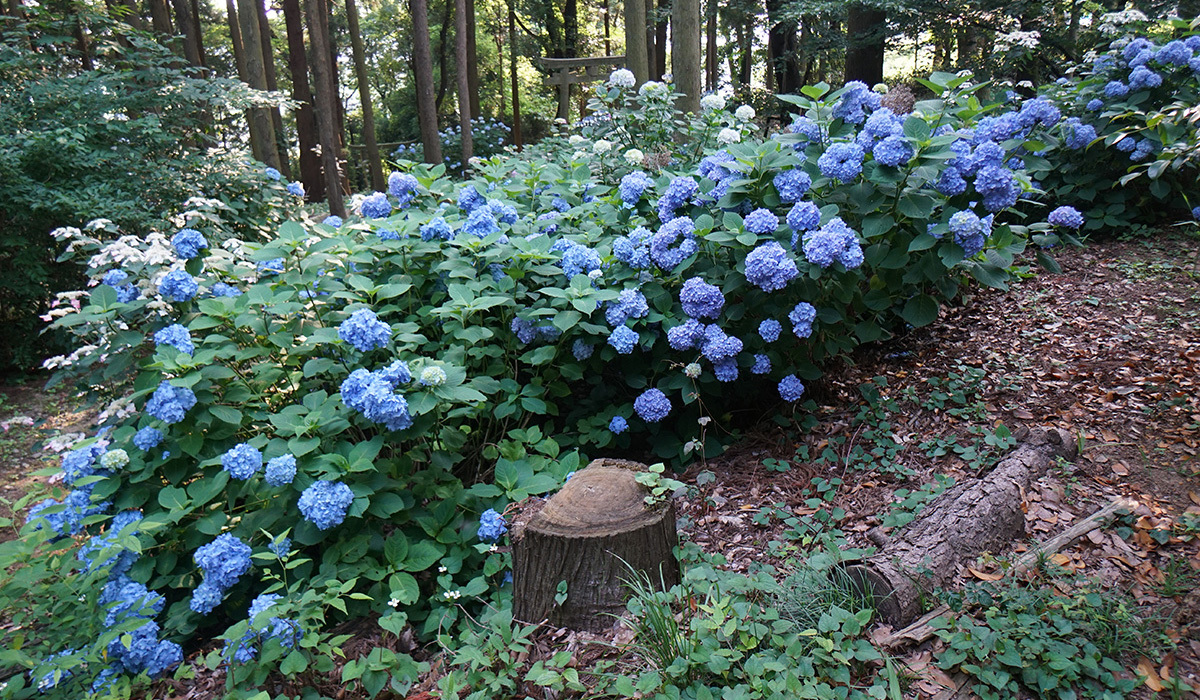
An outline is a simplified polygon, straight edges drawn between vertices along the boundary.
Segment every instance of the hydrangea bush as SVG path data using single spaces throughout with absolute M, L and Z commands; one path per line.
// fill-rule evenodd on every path
M 507 505 L 554 489 L 595 450 L 648 452 L 683 460 L 696 445 L 697 426 L 769 399 L 803 411 L 806 389 L 836 357 L 931 321 L 971 281 L 1004 288 L 1031 236 L 1048 246 L 1081 227 L 1084 216 L 1064 204 L 1036 224 L 1017 208 L 1043 208 L 1026 165 L 1035 151 L 1059 152 L 1063 113 L 1046 98 L 987 108 L 963 76 L 936 74 L 927 82 L 938 96 L 894 114 L 865 85 L 813 86 L 785 99 L 802 111 L 786 131 L 764 139 L 752 135 L 749 110 L 731 114 L 711 99 L 693 119 L 674 115 L 668 84 L 634 93 L 620 74 L 600 89 L 611 116 L 552 158 L 507 156 L 482 161 L 474 181 L 453 183 L 441 165 L 393 175 L 389 193 L 372 194 L 360 218 L 284 222 L 267 242 L 224 239 L 196 223 L 173 249 L 165 233 L 113 241 L 72 234 L 65 258 L 86 261 L 92 287 L 68 294 L 54 324 L 77 337 L 80 349 L 48 363 L 76 381 L 115 392 L 100 431 L 65 456 L 56 491 L 33 508 L 19 540 L 0 545 L 0 562 L 24 566 L 0 579 L 0 603 L 55 596 L 42 607 L 14 612 L 15 629 L 38 629 L 37 643 L 16 643 L 6 628 L 0 663 L 28 667 L 9 687 L 26 695 L 48 678 L 68 692 L 167 671 L 177 657 L 172 643 L 192 649 L 216 633 L 225 645 L 207 657 L 251 688 L 274 667 L 290 673 L 329 668 L 327 631 L 336 619 L 377 615 L 382 629 L 398 636 L 407 625 L 428 636 L 457 624 L 462 600 L 503 594 L 507 555 L 497 549 Z M 628 155 L 646 128 L 644 111 L 652 111 L 700 142 L 678 152 L 664 148 L 657 168 Z M 353 666 L 367 689 L 404 692 L 421 666 L 389 651 L 390 672 Z M 108 647 L 138 629 L 138 661 L 122 661 Z M 148 601 L 132 619 L 107 620 L 130 597 Z M 719 450 L 720 442 L 710 430 L 703 449 Z

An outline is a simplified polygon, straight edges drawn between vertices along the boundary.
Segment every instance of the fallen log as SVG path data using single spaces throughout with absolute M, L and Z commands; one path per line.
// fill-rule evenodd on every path
M 901 628 L 921 615 L 924 599 L 935 589 L 945 587 L 957 577 L 960 567 L 974 561 L 981 553 L 1002 551 L 1015 539 L 1024 535 L 1023 495 L 1057 458 L 1074 458 L 1076 445 L 1065 431 L 1036 429 L 1022 432 L 1020 445 L 984 477 L 952 488 L 931 503 L 895 537 L 889 537 L 876 555 L 844 569 L 860 592 L 873 596 L 879 620 Z
M 545 502 L 537 513 L 520 515 L 512 530 L 514 594 L 513 611 L 515 619 L 534 624 L 546 621 L 555 626 L 588 631 L 601 631 L 614 626 L 616 616 L 624 612 L 629 593 L 623 582 L 637 572 L 647 575 L 652 582 L 669 587 L 679 582 L 679 566 L 673 552 L 677 540 L 673 502 L 669 499 L 648 506 L 644 500 L 649 491 L 635 480 L 636 472 L 646 470 L 645 465 L 622 460 L 598 459 L 573 475 L 559 492 Z
M 1107 525 L 1122 510 L 1133 510 L 1137 505 L 1136 501 L 1118 496 L 1102 508 L 1059 534 L 1027 551 L 1014 562 L 1013 566 L 1004 572 L 1006 577 L 1015 577 L 1035 567 L 1043 558 L 1056 552 L 1089 533 Z M 876 645 L 882 648 L 892 648 L 908 643 L 920 643 L 932 636 L 935 630 L 930 624 L 936 619 L 950 612 L 950 608 L 944 604 L 927 613 L 905 627 L 892 632 L 875 640 Z

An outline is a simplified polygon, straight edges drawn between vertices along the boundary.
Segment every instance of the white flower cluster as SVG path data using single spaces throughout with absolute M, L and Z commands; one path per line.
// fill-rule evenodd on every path
M 1107 13 L 1101 16 L 1099 25 L 1097 29 L 1102 34 L 1108 36 L 1119 34 L 1123 31 L 1122 26 L 1129 24 L 1148 21 L 1148 17 L 1141 11 L 1134 9 L 1128 9 L 1117 12 Z
M 741 135 L 739 131 L 731 128 L 723 128 L 717 135 L 717 140 L 719 144 L 726 145 L 741 142 Z
M 120 421 L 132 415 L 136 412 L 136 408 L 130 396 L 126 396 L 115 400 L 109 403 L 97 417 L 96 422 L 102 425 L 107 423 L 110 419 Z
M 1036 31 L 1015 31 L 1005 34 L 999 34 L 996 36 L 997 50 L 1001 50 L 1014 47 L 1018 47 L 1028 49 L 1035 49 L 1040 43 L 1040 32 Z
M 624 68 L 613 70 L 608 80 L 608 85 L 615 87 L 626 88 L 631 88 L 635 85 L 636 79 L 632 71 Z
M 739 121 L 748 122 L 754 119 L 756 115 L 755 109 L 749 105 L 740 105 L 735 112 L 735 116 Z
M 700 105 L 704 111 L 716 111 L 723 110 L 726 105 L 726 100 L 718 94 L 712 93 L 702 97 L 700 101 Z
M 624 157 L 627 162 L 633 165 L 642 165 L 645 161 L 645 157 L 643 152 L 636 148 L 632 148 L 625 152 Z

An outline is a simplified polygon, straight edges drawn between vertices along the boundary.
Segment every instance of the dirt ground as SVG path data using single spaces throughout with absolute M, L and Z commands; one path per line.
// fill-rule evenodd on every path
M 991 580 L 1005 558 L 1064 530 L 1119 495 L 1137 500 L 1137 508 L 1116 525 L 1094 532 L 1059 552 L 1054 563 L 1132 597 L 1178 644 L 1175 654 L 1136 660 L 1128 671 L 1154 676 L 1136 696 L 1155 697 L 1154 687 L 1173 676 L 1200 689 L 1200 336 L 1200 261 L 1196 241 L 1166 237 L 1148 241 L 1110 242 L 1058 253 L 1061 274 L 1032 270 L 1007 293 L 980 289 L 933 324 L 878 348 L 865 348 L 819 386 L 818 428 L 805 436 L 766 420 L 721 457 L 692 467 L 682 479 L 697 485 L 697 497 L 679 503 L 690 537 L 706 550 L 723 554 L 736 571 L 771 559 L 766 543 L 779 539 L 787 524 L 761 513 L 807 513 L 813 478 L 841 478 L 830 505 L 846 511 L 838 525 L 856 546 L 869 546 L 865 533 L 879 525 L 900 499 L 897 489 L 915 491 L 942 473 L 962 482 L 980 474 L 980 462 L 952 450 L 932 457 L 931 439 L 962 446 L 997 426 L 1058 427 L 1076 436 L 1081 453 L 1074 463 L 1053 469 L 1025 495 L 1026 539 L 1006 552 L 994 552 L 963 573 L 964 579 Z M 66 393 L 47 393 L 33 379 L 21 385 L 0 384 L 0 498 L 0 515 L 38 480 L 37 470 L 55 464 L 50 452 L 38 447 L 51 438 L 82 429 L 86 415 Z M 879 446 L 880 435 L 867 433 L 855 416 L 863 404 L 858 385 L 885 376 L 879 395 L 894 402 L 886 420 L 895 459 L 907 472 L 850 465 L 853 447 Z M 895 652 L 912 667 L 928 669 L 910 689 L 909 698 L 934 698 L 951 679 L 928 667 L 941 642 L 927 641 Z M 540 630 L 534 638 L 544 653 L 572 647 L 585 659 L 607 652 L 589 652 L 600 638 L 557 630 Z M 950 377 L 971 375 L 973 411 L 931 406 L 930 397 Z M 215 698 L 224 680 L 199 667 L 186 689 L 173 682 L 158 683 L 154 694 Z M 803 447 L 813 456 L 828 448 L 844 459 L 805 460 Z M 356 629 L 365 650 L 379 630 Z M 436 686 L 432 677 L 418 687 L 426 692 Z

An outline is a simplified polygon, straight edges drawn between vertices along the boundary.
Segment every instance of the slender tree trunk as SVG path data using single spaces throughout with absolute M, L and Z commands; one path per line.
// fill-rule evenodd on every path
M 847 49 L 845 65 L 845 81 L 858 80 L 870 86 L 883 82 L 883 75 L 886 32 L 886 13 L 871 6 L 859 4 L 853 4 L 848 7 L 847 24 Z
M 374 191 L 384 191 L 385 183 L 378 145 L 376 139 L 374 115 L 364 50 L 355 0 L 346 0 L 346 11 L 351 39 L 353 58 L 363 115 L 363 133 L 371 181 Z
M 493 34 L 497 51 L 497 63 L 500 67 L 500 74 L 503 75 L 504 57 L 504 48 L 506 37 L 503 32 L 498 31 Z M 507 111 L 507 99 L 505 89 L 499 90 L 499 110 L 498 115 L 502 117 Z
M 410 12 L 413 24 L 413 44 L 414 70 L 417 92 L 417 112 L 425 163 L 436 164 L 442 162 L 441 146 L 438 133 L 437 112 L 433 86 L 433 68 L 429 37 L 427 0 L 410 0 Z
M 544 19 L 549 45 L 548 53 L 554 58 L 561 58 L 566 57 L 565 48 L 565 40 L 563 36 L 563 28 L 560 23 L 555 4 L 552 0 L 545 0 L 544 7 Z
M 672 55 L 671 67 L 675 84 L 681 95 L 677 103 L 678 107 L 685 112 L 698 112 L 700 108 L 702 60 L 701 55 L 701 38 L 700 21 L 701 7 L 700 0 L 673 0 L 671 21 Z
M 235 0 L 226 0 L 227 19 L 231 37 L 231 46 L 239 79 L 243 82 L 249 84 L 249 78 L 247 73 L 245 52 Z
M 73 18 L 73 32 L 76 42 L 76 46 L 79 53 L 81 66 L 84 71 L 93 71 L 94 65 L 91 54 L 91 49 L 86 30 L 84 26 L 82 16 L 76 11 Z
M 785 3 L 781 0 L 767 0 L 768 23 L 770 27 L 768 36 L 769 52 L 772 58 L 771 66 L 774 79 L 774 92 L 789 94 L 795 92 L 799 86 L 799 72 L 797 58 L 797 27 L 795 22 L 784 17 Z
M 264 66 L 267 89 L 273 92 L 278 91 L 278 84 L 275 63 L 273 36 L 269 23 L 266 10 L 266 4 L 264 0 L 255 0 L 258 30 L 263 49 Z M 290 148 L 290 143 L 285 132 L 279 107 L 273 107 L 269 111 L 276 138 L 276 145 L 280 160 L 279 169 L 284 177 L 291 179 L 291 174 L 288 155 Z
M 461 167 L 465 173 L 469 168 L 469 161 L 473 154 L 473 142 L 471 126 L 471 114 L 468 73 L 464 68 L 467 64 L 466 0 L 455 0 L 455 18 L 456 36 L 455 41 L 456 53 L 458 98 L 460 122 L 462 151 Z
M 578 0 L 565 0 L 563 7 L 564 36 L 565 54 L 568 57 L 575 57 L 579 56 L 579 33 L 578 10 Z
M 705 89 L 710 92 L 717 90 L 719 78 L 718 69 L 719 65 L 717 43 L 717 0 L 707 0 L 706 5 L 705 54 Z
M 603 13 L 604 43 L 606 56 L 612 55 L 611 46 L 611 21 L 609 0 L 604 0 Z
M 200 52 L 200 32 L 197 19 L 193 16 L 189 0 L 172 0 L 176 24 L 183 39 L 184 57 L 190 65 L 199 68 L 203 68 L 203 62 Z
M 435 103 L 438 114 L 440 111 L 440 107 L 448 89 L 449 73 L 447 65 L 448 28 L 452 18 L 452 14 L 454 6 L 453 0 L 445 0 L 442 21 L 439 32 L 439 83 Z
M 295 113 L 296 126 L 300 150 L 299 158 L 300 178 L 309 201 L 319 201 L 324 199 L 325 186 L 322 171 L 321 161 L 317 153 L 319 139 L 313 105 L 313 97 L 309 86 L 308 65 L 303 30 L 302 12 L 299 0 L 282 0 L 289 49 L 288 66 L 292 81 L 292 98 L 300 104 Z
M 320 0 L 306 0 L 306 13 L 313 56 L 313 72 L 316 85 L 314 109 L 316 114 L 328 203 L 331 213 L 338 216 L 345 216 L 346 212 L 342 189 L 340 141 L 338 137 L 336 122 L 338 100 L 332 74 L 333 70 L 327 29 L 322 20 L 323 4 Z
M 264 49 L 258 28 L 256 0 L 238 0 L 238 16 L 242 37 L 248 83 L 253 88 L 259 90 L 267 90 L 264 61 Z M 280 162 L 273 123 L 268 108 L 251 108 L 251 132 L 255 135 L 253 139 L 259 146 L 259 151 L 255 152 L 255 157 L 270 167 L 279 169 Z
M 476 30 L 475 0 L 466 0 L 467 56 L 466 70 L 469 86 L 471 116 L 477 118 L 481 115 L 480 102 L 480 92 Z
M 207 67 L 206 55 L 203 38 L 203 16 L 200 9 L 199 0 L 190 0 L 191 10 L 191 15 L 194 17 L 197 30 L 196 42 L 197 52 L 199 57 L 201 67 Z M 136 0 L 125 0 L 132 3 Z
M 510 74 L 513 111 L 513 134 L 514 144 L 519 151 L 523 146 L 523 138 L 521 126 L 521 117 L 520 98 L 517 67 L 517 37 L 515 23 L 515 13 L 514 0 L 508 0 L 508 21 L 510 44 Z
M 655 27 L 655 42 L 656 48 L 653 80 L 661 80 L 667 71 L 667 59 L 668 23 L 667 14 L 670 8 L 670 0 L 657 0 L 657 9 Z
M 624 0 L 624 10 L 625 20 L 624 24 L 626 51 L 626 65 L 634 74 L 638 86 L 650 79 L 650 64 L 648 51 L 646 15 L 647 16 L 646 0 Z
M 174 28 L 171 21 L 167 0 L 148 0 L 148 4 L 150 9 L 152 28 L 155 34 L 160 35 L 160 42 L 169 42 L 171 37 L 175 34 Z

